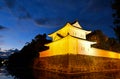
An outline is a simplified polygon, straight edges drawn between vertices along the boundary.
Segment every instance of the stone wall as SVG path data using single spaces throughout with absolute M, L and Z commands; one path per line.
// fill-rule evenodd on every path
M 49 71 L 63 73 L 68 73 L 66 74 L 75 73 L 83 73 L 94 72 L 109 71 L 119 70 L 120 68 L 120 59 L 110 58 L 103 57 L 99 57 L 84 55 L 78 55 L 80 54 L 76 55 L 70 54 L 71 55 L 66 54 L 68 55 L 62 55 L 47 57 L 43 57 L 37 58 L 35 59 L 33 67 L 36 69 L 48 70 Z

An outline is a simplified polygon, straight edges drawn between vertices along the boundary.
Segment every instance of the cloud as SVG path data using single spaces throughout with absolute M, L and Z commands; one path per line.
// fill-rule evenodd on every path
M 3 37 L 4 36 L 0 35 L 0 46 L 3 45 L 4 45 L 4 40 L 2 39 Z
M 36 24 L 41 25 L 45 25 L 49 20 L 50 19 L 42 18 L 38 18 L 40 19 L 36 19 L 34 20 Z
M 0 10 L 3 9 L 2 5 L 1 7 L 0 5 Z
M 109 22 L 104 22 L 103 23 L 104 18 L 109 18 L 107 17 L 111 15 L 109 13 L 110 9 L 110 4 L 112 0 L 69 0 L 69 2 L 64 0 L 51 0 L 51 2 L 48 0 L 30 0 L 28 3 L 28 0 L 20 0 L 22 1 L 16 0 L 5 0 L 5 3 L 7 7 L 8 7 L 12 14 L 20 20 L 24 20 L 29 19 L 33 21 L 36 25 L 41 26 L 49 26 L 53 27 L 54 26 L 60 26 L 61 24 L 65 24 L 66 22 L 70 22 L 76 19 L 81 20 L 79 21 L 83 20 L 86 24 L 94 24 L 94 26 L 103 22 L 102 25 Z M 103 16 L 100 15 L 102 14 Z
M 3 38 L 2 34 L 1 36 L 0 34 L 0 38 Z
M 18 8 L 18 12 L 16 12 L 16 16 L 17 15 L 19 19 L 31 19 L 32 17 L 28 11 L 27 11 L 25 7 L 19 5 Z
M 78 11 L 77 7 L 78 8 L 81 7 L 82 9 L 82 5 L 79 5 L 80 1 L 79 0 L 73 1 L 74 0 L 69 0 L 69 2 L 62 0 L 52 0 L 52 2 L 51 4 L 49 0 L 43 1 L 45 0 L 32 0 L 29 2 L 26 0 L 25 2 L 27 3 L 22 4 L 24 3 L 19 4 L 17 0 L 5 0 L 5 2 L 7 6 L 11 12 L 14 16 L 21 20 L 22 19 L 29 19 L 33 20 L 34 23 L 40 26 L 42 25 L 46 26 L 44 25 L 49 26 L 47 25 L 51 26 L 49 25 L 53 26 L 57 26 L 59 23 L 61 26 L 61 23 L 65 23 L 64 21 L 68 20 L 67 21 L 71 20 L 71 14 L 73 17 L 77 15 L 75 14 L 78 13 L 73 11 Z M 31 8 L 34 8 L 30 10 L 28 11 L 29 10 L 25 8 L 27 7 L 30 9 Z M 28 4 L 32 4 L 29 6 L 30 7 L 26 6 Z M 25 6 L 24 4 L 25 4 L 27 4 Z M 84 2 L 83 0 L 82 3 Z M 35 10 L 33 9 L 36 8 L 35 9 Z M 33 10 L 35 11 L 31 11 Z M 47 15 L 47 19 L 46 17 Z M 76 17 L 75 19 L 77 19 Z
M 4 44 L 3 42 L 5 41 L 2 40 L 3 36 L 4 35 L 0 35 L 0 46 Z M 0 26 L 0 31 L 7 29 L 7 28 L 1 25 Z
M 0 46 L 3 45 L 4 45 L 4 41 L 2 40 L 0 40 Z
M 90 11 L 99 12 L 104 10 L 108 10 L 106 9 L 110 8 L 112 1 L 113 0 L 92 0 L 89 2 L 88 9 L 86 9 Z
M 104 26 L 108 27 L 108 26 L 112 25 L 112 13 L 111 4 L 112 0 L 90 0 L 87 5 L 84 9 L 82 13 L 80 15 L 81 21 L 84 21 L 84 24 L 95 26 Z
M 30 19 L 31 17 L 30 13 L 26 10 L 25 5 L 24 6 L 19 4 L 20 3 L 15 0 L 4 0 L 5 3 L 7 7 L 12 14 L 13 15 L 19 19 Z
M 65 19 L 58 17 L 59 18 L 50 17 L 46 17 L 48 18 L 43 18 L 33 19 L 34 23 L 38 25 L 38 26 L 51 27 L 57 27 L 62 25 L 66 22 Z
M 7 29 L 7 28 L 1 25 L 0 26 L 0 30 L 4 30 Z
M 109 24 L 108 20 L 106 19 L 110 19 L 111 13 L 110 7 L 111 5 L 111 1 L 113 0 L 74 0 L 76 1 L 70 0 L 69 2 L 61 0 L 52 0 L 52 4 L 51 2 L 50 4 L 48 0 L 47 2 L 43 1 L 42 2 L 44 5 L 44 11 L 40 14 L 44 15 L 41 17 L 43 18 L 37 18 L 37 20 L 35 20 L 36 23 L 40 25 L 42 24 L 46 25 L 47 24 L 53 24 L 56 22 L 57 24 L 65 23 L 63 21 L 67 22 L 72 21 L 76 19 L 77 19 L 83 22 L 83 20 L 85 24 L 95 26 L 99 25 L 99 26 L 103 25 L 102 26 Z M 45 16 L 44 14 L 51 16 L 46 19 L 43 19 L 46 17 L 42 17 Z M 62 17 L 62 20 L 58 20 L 59 17 Z M 40 3 L 41 0 L 39 0 Z M 41 8 L 43 6 L 42 4 Z M 55 22 L 51 22 L 54 21 L 55 21 Z M 39 14 L 38 15 L 39 17 Z
M 6 4 L 8 8 L 13 8 L 15 6 L 16 2 L 16 0 L 4 0 L 4 1 Z

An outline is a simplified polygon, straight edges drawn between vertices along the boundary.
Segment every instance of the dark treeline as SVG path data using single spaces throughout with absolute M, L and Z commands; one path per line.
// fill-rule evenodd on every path
M 102 49 L 107 50 L 118 52 L 120 52 L 120 45 L 118 41 L 114 38 L 110 38 L 103 34 L 104 33 L 100 30 L 96 30 L 86 36 L 87 40 L 96 42 L 98 43 L 91 46 L 93 47 Z
M 26 44 L 19 52 L 16 52 L 10 56 L 8 60 L 7 67 L 8 72 L 12 75 L 14 75 L 19 78 L 22 79 L 32 79 L 32 66 L 34 58 L 35 58 L 40 54 L 37 54 L 41 51 L 48 49 L 49 48 L 43 45 L 52 41 L 51 40 L 47 40 L 46 38 L 46 34 L 40 35 L 40 34 L 38 35 L 33 39 L 32 40 L 29 44 L 29 42 L 27 43 Z
M 0 67 L 4 65 L 2 63 L 3 59 L 1 58 L 0 58 Z
M 113 14 L 114 21 L 113 22 L 114 26 L 113 29 L 116 35 L 117 39 L 119 42 L 120 44 L 120 0 L 114 0 L 114 3 L 112 4 L 112 8 L 115 12 Z

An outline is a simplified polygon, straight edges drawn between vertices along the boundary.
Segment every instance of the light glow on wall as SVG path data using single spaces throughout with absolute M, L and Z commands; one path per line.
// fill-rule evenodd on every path
M 81 39 L 81 41 L 79 38 L 75 38 L 69 35 L 64 38 L 57 41 L 52 42 L 52 43 L 47 44 L 45 45 L 49 47 L 49 49 L 48 50 L 41 52 L 40 53 L 40 57 L 51 56 L 59 55 L 72 54 L 87 54 L 85 52 L 89 53 L 87 52 L 90 50 L 91 44 L 94 44 L 96 42 L 92 42 L 84 40 Z
M 112 58 L 116 58 L 120 59 L 120 54 L 112 51 L 109 51 L 96 48 L 91 48 L 91 54 L 90 55 L 94 56 L 105 57 Z

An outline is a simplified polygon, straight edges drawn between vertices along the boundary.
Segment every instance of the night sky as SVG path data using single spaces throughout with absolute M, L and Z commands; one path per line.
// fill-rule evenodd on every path
M 89 30 L 93 30 L 91 31 L 98 29 L 102 30 L 104 33 L 105 34 L 110 37 L 114 37 L 114 33 L 111 27 L 112 25 L 113 27 L 113 22 L 112 13 L 114 12 L 111 7 L 112 1 L 113 0 L 0 0 L 0 48 L 5 49 L 16 48 L 20 49 L 24 46 L 26 42 L 30 42 L 37 34 L 41 34 L 45 33 L 48 34 L 57 30 L 64 26 L 67 22 L 73 22 L 76 20 L 78 20 L 80 24 L 83 28 Z

